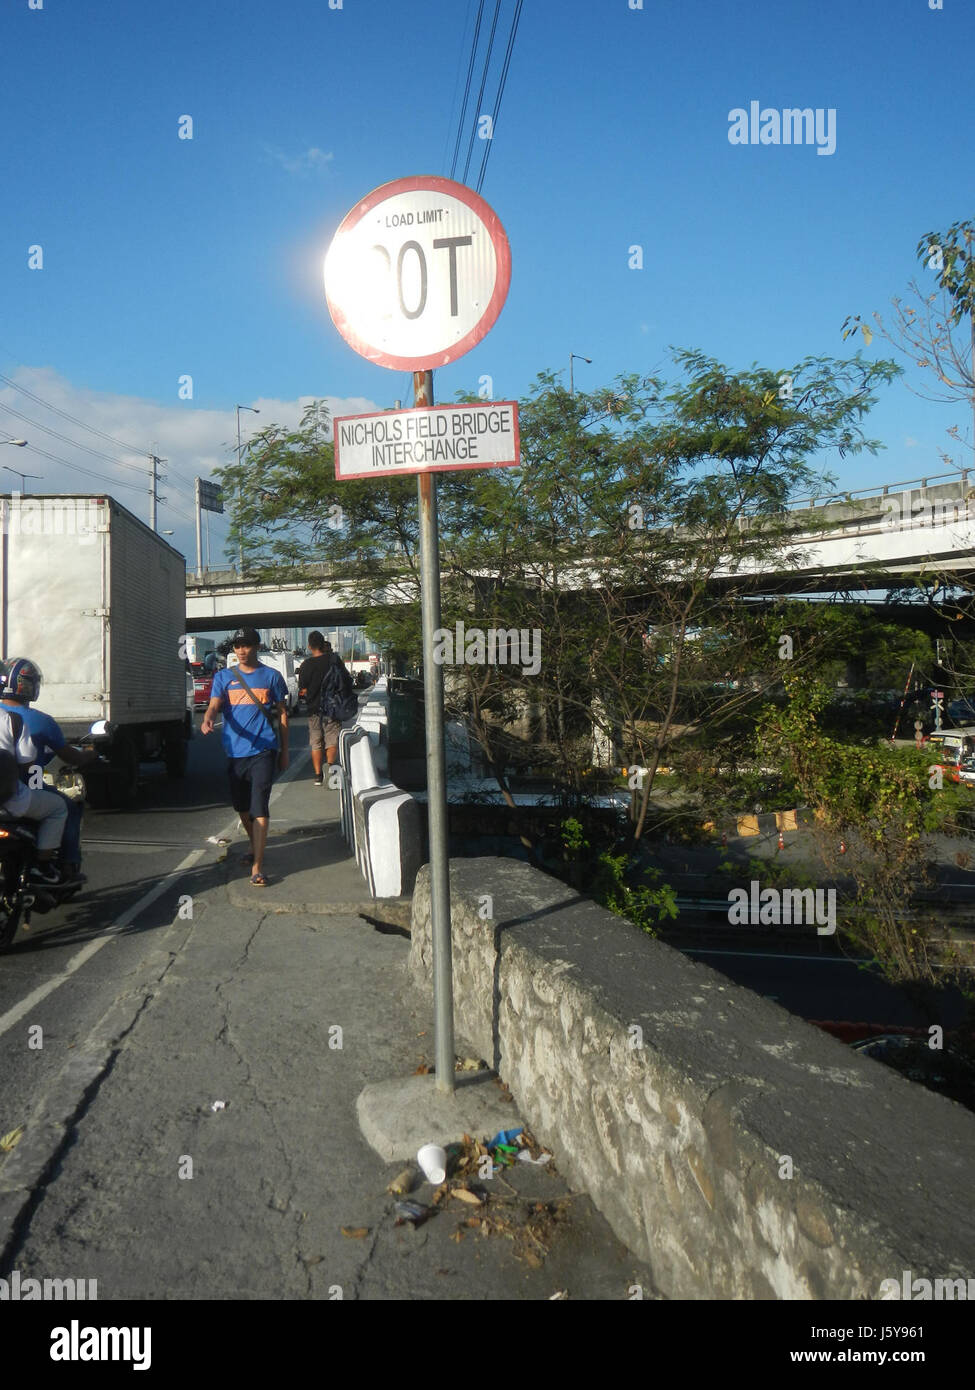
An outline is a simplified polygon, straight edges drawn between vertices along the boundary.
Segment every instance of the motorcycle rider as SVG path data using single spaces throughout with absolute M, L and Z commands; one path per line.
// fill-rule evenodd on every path
M 42 799 L 53 796 L 63 803 L 66 817 L 61 848 L 63 867 L 62 882 L 80 879 L 82 800 L 67 797 L 59 791 L 45 787 L 41 789 L 32 784 L 55 755 L 70 766 L 80 768 L 96 760 L 98 755 L 92 750 L 80 750 L 68 745 L 60 727 L 52 717 L 29 706 L 38 698 L 43 677 L 38 666 L 30 659 L 18 657 L 5 661 L 0 669 L 0 705 L 19 714 L 23 722 L 23 733 L 11 750 L 17 759 L 22 782 L 29 788 L 33 808 L 39 809 L 46 804 Z M 38 861 L 49 876 L 53 872 L 49 862 L 57 852 L 57 846 L 38 851 Z M 32 809 L 18 814 L 38 818 Z M 42 881 L 58 881 L 41 872 Z
M 23 721 L 9 709 L 0 709 L 0 817 L 32 820 L 36 822 L 36 855 L 29 875 L 35 883 L 53 886 L 62 881 L 58 866 L 53 862 L 60 849 L 67 813 L 61 798 L 48 790 L 30 788 L 21 778 L 21 768 L 16 753 L 26 756 L 32 746 L 24 729 Z

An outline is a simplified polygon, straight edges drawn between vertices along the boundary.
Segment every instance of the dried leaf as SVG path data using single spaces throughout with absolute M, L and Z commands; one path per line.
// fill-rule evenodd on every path
M 432 1072 L 431 1066 L 424 1062 L 421 1062 L 415 1070 L 413 1075 L 426 1075 Z
M 416 1174 L 412 1166 L 408 1166 L 395 1176 L 386 1188 L 387 1192 L 393 1195 L 400 1196 L 407 1195 L 415 1184 Z
M 476 1193 L 464 1188 L 457 1188 L 453 1190 L 453 1196 L 469 1205 L 482 1205 L 482 1200 Z
M 464 1232 L 459 1226 L 448 1238 L 459 1244 L 464 1238 Z
M 344 1237 L 352 1239 L 361 1239 L 367 1236 L 370 1228 L 364 1227 L 358 1227 L 352 1228 L 343 1226 L 340 1231 Z
M 7 1152 L 11 1151 L 19 1141 L 25 1132 L 25 1127 L 21 1125 L 10 1131 L 0 1139 L 0 1150 Z

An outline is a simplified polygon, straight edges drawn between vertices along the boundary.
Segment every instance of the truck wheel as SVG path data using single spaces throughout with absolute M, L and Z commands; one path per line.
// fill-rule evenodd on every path
M 120 732 L 109 755 L 111 766 L 109 777 L 111 805 L 127 807 L 132 805 L 136 798 L 138 783 L 139 760 L 136 746 L 132 738 L 124 733 Z
M 83 775 L 86 802 L 92 810 L 101 810 L 106 808 L 110 805 L 109 784 L 108 774 L 104 771 L 91 772 L 86 771 Z
M 187 742 L 181 734 L 173 736 L 168 736 L 164 742 L 164 762 L 168 777 L 175 779 L 181 778 L 185 775 L 187 760 Z

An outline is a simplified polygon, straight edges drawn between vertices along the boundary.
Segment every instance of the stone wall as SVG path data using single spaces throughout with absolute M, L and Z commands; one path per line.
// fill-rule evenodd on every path
M 496 858 L 451 861 L 453 968 L 456 1030 L 498 1069 L 514 1094 L 522 1120 L 553 1151 L 560 1169 L 589 1194 L 623 1241 L 651 1265 L 660 1291 L 672 1298 L 876 1299 L 886 1278 L 967 1278 L 975 1274 L 975 1115 L 847 1049 L 821 1031 L 643 933 L 530 866 Z M 422 868 L 415 890 L 410 967 L 415 982 L 428 987 L 432 979 L 428 867 Z

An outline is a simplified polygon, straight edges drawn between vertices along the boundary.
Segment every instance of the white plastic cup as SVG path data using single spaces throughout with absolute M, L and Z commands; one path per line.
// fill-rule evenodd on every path
M 427 1144 L 418 1151 L 417 1161 L 427 1180 L 436 1187 L 445 1181 L 446 1175 L 446 1153 L 443 1148 L 435 1144 Z

